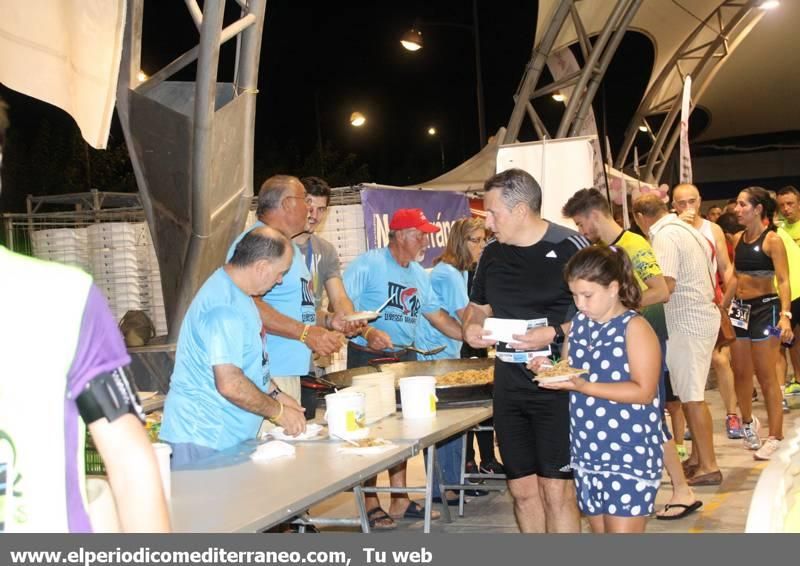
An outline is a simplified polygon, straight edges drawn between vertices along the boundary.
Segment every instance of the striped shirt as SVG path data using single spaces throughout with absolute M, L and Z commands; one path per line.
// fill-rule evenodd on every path
M 711 277 L 712 269 L 712 253 L 710 245 L 703 235 L 691 226 L 679 220 L 675 214 L 667 214 L 656 222 L 650 229 L 650 239 L 664 275 L 675 280 L 675 288 L 669 300 L 665 305 L 665 312 L 669 334 L 673 333 L 701 337 L 715 336 L 718 332 L 720 320 L 719 311 L 714 302 L 714 290 Z

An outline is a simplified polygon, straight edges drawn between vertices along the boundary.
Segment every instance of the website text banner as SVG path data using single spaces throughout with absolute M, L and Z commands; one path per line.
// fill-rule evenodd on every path
M 443 191 L 406 190 L 398 189 L 366 189 L 361 192 L 364 219 L 367 232 L 367 248 L 372 249 L 388 246 L 389 222 L 395 210 L 403 208 L 421 208 L 429 221 L 440 228 L 439 232 L 428 236 L 428 245 L 422 265 L 426 267 L 432 267 L 432 261 L 444 251 L 452 224 L 457 220 L 471 216 L 466 194 Z
M 0 536 L 0 563 L 4 566 L 110 566 L 191 565 L 215 566 L 230 565 L 269 565 L 273 566 L 318 565 L 365 566 L 395 565 L 476 566 L 512 564 L 531 564 L 641 566 L 675 566 L 676 549 L 687 559 L 682 562 L 688 565 L 729 563 L 754 564 L 763 559 L 763 550 L 766 546 L 774 556 L 792 557 L 796 550 L 796 539 L 772 535 L 664 535 L 619 536 L 480 534 L 479 525 L 474 525 L 476 532 L 468 535 L 407 533 L 379 534 L 265 535 L 261 534 L 239 535 L 180 534 L 172 535 L 38 535 L 7 534 Z

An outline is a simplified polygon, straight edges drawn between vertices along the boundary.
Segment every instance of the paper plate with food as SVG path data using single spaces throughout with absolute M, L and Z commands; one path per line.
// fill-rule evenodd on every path
M 276 427 L 265 434 L 269 435 L 278 440 L 287 441 L 317 440 L 324 437 L 325 429 L 322 425 L 315 423 L 308 423 L 304 432 L 296 436 L 291 436 L 286 433 L 283 427 Z
M 360 311 L 351 314 L 343 316 L 342 319 L 347 322 L 364 321 L 370 321 L 375 319 L 379 317 L 380 313 L 376 311 Z
M 573 377 L 579 376 L 586 373 L 586 370 L 578 368 L 570 367 L 568 361 L 563 360 L 551 366 L 544 365 L 537 371 L 534 380 L 540 383 L 553 383 L 567 381 Z

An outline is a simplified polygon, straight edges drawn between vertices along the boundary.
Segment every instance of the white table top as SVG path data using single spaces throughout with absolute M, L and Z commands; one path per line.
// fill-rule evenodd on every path
M 378 455 L 345 455 L 338 451 L 341 441 L 325 441 L 295 442 L 296 455 L 265 462 L 253 462 L 248 455 L 255 447 L 255 441 L 239 445 L 236 450 L 225 451 L 209 461 L 209 467 L 196 470 L 176 471 L 171 474 L 172 487 L 171 512 L 173 530 L 180 532 L 259 532 L 305 511 L 308 507 L 345 490 L 412 456 L 415 450 L 415 443 L 398 441 L 395 446 Z

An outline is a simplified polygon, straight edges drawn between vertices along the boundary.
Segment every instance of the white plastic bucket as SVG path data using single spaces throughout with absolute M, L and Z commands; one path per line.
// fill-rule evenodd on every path
M 436 415 L 436 402 L 437 400 L 435 392 L 436 381 L 434 376 L 416 376 L 399 379 L 399 383 L 403 418 L 408 419 L 418 419 L 431 418 Z
M 363 392 L 354 392 L 343 391 L 325 395 L 326 409 L 325 417 L 329 427 L 330 435 L 352 439 L 364 438 L 368 433 L 368 429 L 364 427 L 366 414 L 365 403 L 365 396 Z

